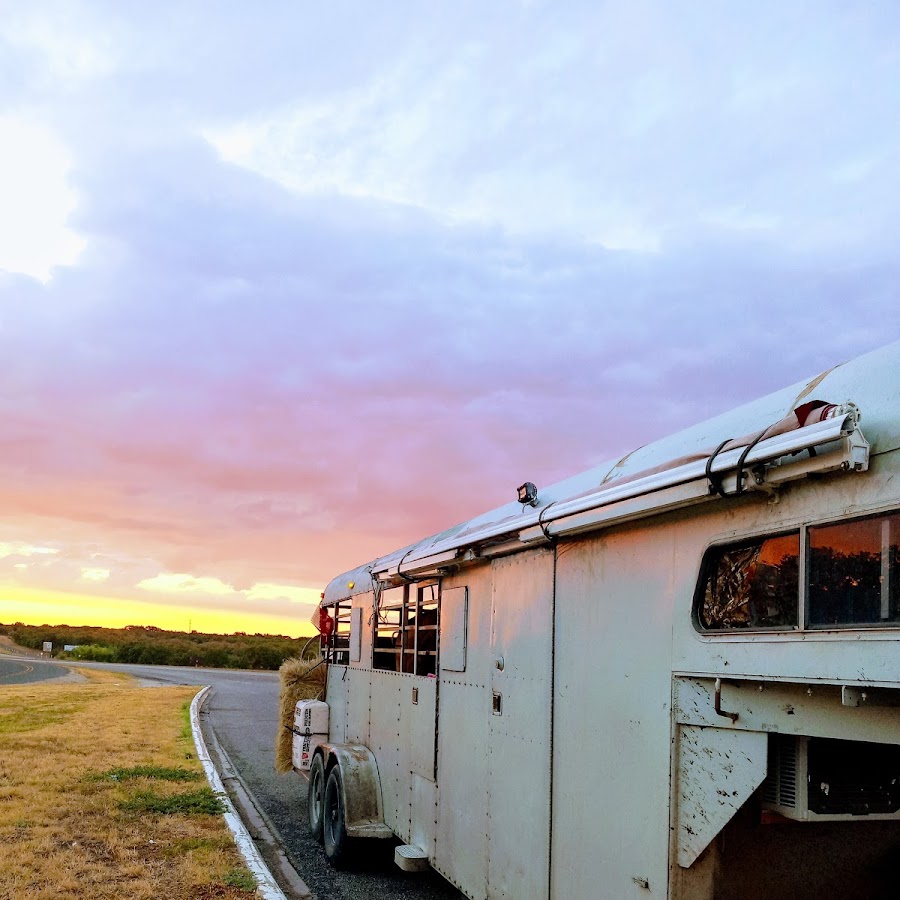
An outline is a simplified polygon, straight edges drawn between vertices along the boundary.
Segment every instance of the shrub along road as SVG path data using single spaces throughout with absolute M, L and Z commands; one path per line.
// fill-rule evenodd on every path
M 87 663 L 77 663 L 77 667 L 109 669 L 128 672 L 148 683 L 211 685 L 213 689 L 206 701 L 201 719 L 210 745 L 217 742 L 252 795 L 261 813 L 278 832 L 285 850 L 300 876 L 319 900 L 382 900 L 386 897 L 414 900 L 465 900 L 455 888 L 434 872 L 417 875 L 404 874 L 393 863 L 393 843 L 376 842 L 377 853 L 372 853 L 351 873 L 337 873 L 326 863 L 320 846 L 308 835 L 306 827 L 306 780 L 294 773 L 277 774 L 274 769 L 274 745 L 278 722 L 280 684 L 277 672 Z M 288 896 L 297 896 L 287 884 L 282 884 Z

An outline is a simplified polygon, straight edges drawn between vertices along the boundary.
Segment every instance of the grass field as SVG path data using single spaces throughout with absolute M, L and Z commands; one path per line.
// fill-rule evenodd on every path
M 209 789 L 194 749 L 186 713 L 196 687 L 137 688 L 127 675 L 82 669 L 89 684 L 46 683 L 4 687 L 0 696 L 0 899 L 9 900 L 86 897 L 129 900 L 249 898 L 255 887 L 219 814 L 219 800 Z

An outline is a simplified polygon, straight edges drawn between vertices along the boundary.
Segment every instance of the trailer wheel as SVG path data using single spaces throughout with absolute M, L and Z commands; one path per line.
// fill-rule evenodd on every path
M 326 784 L 324 764 L 322 753 L 314 756 L 310 769 L 307 801 L 308 815 L 309 832 L 321 843 L 323 839 L 324 797 Z
M 349 861 L 352 840 L 347 837 L 341 778 L 339 767 L 334 766 L 328 776 L 324 796 L 323 836 L 325 856 L 334 868 L 344 868 Z

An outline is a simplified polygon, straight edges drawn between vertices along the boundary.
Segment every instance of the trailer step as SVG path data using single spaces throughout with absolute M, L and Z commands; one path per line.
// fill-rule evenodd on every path
M 429 869 L 429 864 L 426 852 L 417 846 L 411 845 L 402 845 L 395 848 L 395 856 L 394 861 L 403 871 L 410 872 L 420 872 Z

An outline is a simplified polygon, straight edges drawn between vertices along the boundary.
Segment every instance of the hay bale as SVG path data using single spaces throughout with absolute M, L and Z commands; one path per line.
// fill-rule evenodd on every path
M 281 690 L 279 730 L 276 739 L 275 770 L 282 773 L 292 770 L 292 743 L 293 735 L 289 728 L 293 723 L 294 712 L 297 702 L 304 699 L 321 699 L 324 694 L 326 667 L 320 658 L 313 661 L 293 658 L 286 660 L 280 668 Z

